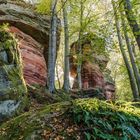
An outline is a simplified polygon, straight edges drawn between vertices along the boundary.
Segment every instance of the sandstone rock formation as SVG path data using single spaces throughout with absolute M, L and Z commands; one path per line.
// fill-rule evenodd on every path
M 38 84 L 44 86 L 46 85 L 47 68 L 46 65 L 47 65 L 48 53 L 49 32 L 49 21 L 50 17 L 46 15 L 41 15 L 37 13 L 34 11 L 34 7 L 25 3 L 21 1 L 8 0 L 7 2 L 0 4 L 0 24 L 7 23 L 8 23 L 10 27 L 10 31 L 14 34 L 18 40 L 19 45 L 22 58 L 23 58 L 23 62 L 24 76 L 26 83 L 31 85 L 34 84 Z M 57 36 L 57 44 L 59 44 L 59 35 Z M 31 9 L 33 10 L 29 10 L 28 6 L 30 6 L 30 9 L 33 8 Z M 58 19 L 58 26 L 60 22 Z M 60 32 L 58 29 L 58 35 Z
M 18 42 L 22 58 L 23 66 L 23 72 L 25 81 L 30 85 L 36 84 L 37 85 L 41 85 L 45 86 L 46 84 L 46 80 L 47 72 L 46 63 L 43 54 L 43 48 L 38 42 L 28 35 L 24 33 L 20 30 L 19 29 L 14 27 L 10 27 L 10 31 L 15 35 L 18 40 Z
M 21 111 L 20 106 L 22 99 L 27 92 L 26 85 L 33 85 L 46 86 L 47 80 L 46 82 L 47 76 L 47 63 L 48 53 L 49 35 L 50 21 L 50 17 L 46 15 L 42 15 L 37 13 L 32 5 L 29 5 L 22 1 L 12 0 L 5 0 L 0 2 L 0 25 L 7 24 L 8 22 L 8 32 L 12 34 L 13 38 L 11 41 L 15 41 L 17 43 L 15 46 L 11 45 L 7 50 L 5 42 L 0 41 L 0 44 L 2 44 L 2 47 L 0 47 L 0 77 L 1 75 L 0 82 L 0 115 L 8 112 L 12 114 L 16 111 Z M 15 79 L 12 81 L 8 76 L 12 69 L 13 72 L 18 71 L 15 74 L 10 76 Z M 59 28 L 60 22 L 58 19 L 58 29 L 57 44 L 59 44 L 59 32 L 60 34 Z M 15 62 L 16 56 L 12 59 L 10 58 L 16 55 L 20 63 Z M 7 73 L 4 68 L 5 64 L 9 68 Z M 10 84 L 14 84 L 13 88 Z M 20 70 L 22 72 L 19 74 Z M 17 49 L 12 48 L 16 47 Z M 0 34 L 2 33 L 0 30 Z M 6 107 L 11 106 L 8 108 Z M 30 11 L 29 8 L 27 8 L 30 7 Z
M 105 76 L 104 72 L 107 71 L 107 64 L 109 60 L 109 59 L 105 50 L 105 44 L 103 39 L 99 37 L 98 37 L 92 33 L 91 33 L 84 35 L 82 41 L 82 57 L 80 58 L 81 60 L 81 69 L 82 89 L 85 90 L 90 89 L 91 91 L 92 87 L 94 90 L 97 89 L 99 90 L 106 95 L 107 95 L 109 89 L 109 92 L 114 95 L 115 89 L 114 83 L 113 82 L 110 77 L 110 81 L 106 80 L 108 79 L 107 77 L 111 75 L 107 74 Z M 77 89 L 78 87 L 77 75 L 77 71 L 78 47 L 78 42 L 76 42 L 71 45 L 71 46 L 70 69 L 71 77 L 75 78 L 74 79 L 73 89 Z M 107 97 L 106 99 L 108 99 Z

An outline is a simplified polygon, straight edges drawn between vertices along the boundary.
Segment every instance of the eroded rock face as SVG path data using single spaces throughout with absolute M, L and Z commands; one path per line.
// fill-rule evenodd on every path
M 0 121 L 13 115 L 18 112 L 20 112 L 24 109 L 25 105 L 24 102 L 26 99 L 27 89 L 23 78 L 22 65 L 21 58 L 17 44 L 15 40 L 10 33 L 4 30 L 0 30 Z
M 28 8 L 28 6 L 25 2 L 24 4 L 19 1 L 13 0 L 14 1 L 7 0 L 7 2 L 5 5 L 4 3 L 0 4 L 0 23 L 9 23 L 11 25 L 16 27 L 25 33 L 31 36 L 37 41 L 41 43 L 45 43 L 48 42 L 49 22 L 49 16 L 41 15 L 36 13 Z
M 106 82 L 105 85 L 104 89 L 105 89 L 104 93 L 105 93 L 106 100 L 115 100 L 115 88 L 114 84 L 110 82 Z
M 27 7 L 29 6 L 25 3 L 22 3 L 8 0 L 6 4 L 0 4 L 0 24 L 7 23 L 8 23 L 10 27 L 10 31 L 14 34 L 18 41 L 19 46 L 21 54 L 23 65 L 23 71 L 26 84 L 33 85 L 37 84 L 38 85 L 45 86 L 46 84 L 46 80 L 47 72 L 46 63 L 43 55 L 44 51 L 48 51 L 47 50 L 49 39 L 49 16 L 40 15 L 34 12 L 34 10 L 29 10 Z
M 50 17 L 49 16 L 36 13 L 33 6 L 29 5 L 22 1 L 10 0 L 4 0 L 0 2 L 0 25 L 6 24 L 8 23 L 9 32 L 11 32 L 16 39 L 17 43 L 14 49 L 12 44 L 7 50 L 5 42 L 0 41 L 0 43 L 3 43 L 2 47 L 0 47 L 0 120 L 4 120 L 2 119 L 7 117 L 6 116 L 10 116 L 14 114 L 14 112 L 20 112 L 24 108 L 22 103 L 26 103 L 26 96 L 24 96 L 27 92 L 26 85 L 35 85 L 46 86 L 47 80 L 46 82 L 47 76 L 47 64 L 49 40 Z M 57 45 L 59 45 L 60 22 L 58 19 L 57 41 Z M 8 77 L 12 71 L 16 74 L 9 76 L 14 78 L 13 82 Z M 16 62 L 17 58 L 21 62 Z M 5 71 L 5 65 L 8 68 Z M 17 57 L 12 58 L 16 55 Z
M 100 89 L 104 88 L 104 84 L 105 84 L 104 80 L 104 76 L 100 69 L 98 65 L 90 63 L 91 62 L 83 62 L 82 67 L 82 72 L 81 70 L 82 76 L 81 74 L 82 78 L 82 87 L 83 89 L 94 88 L 102 88 Z M 77 88 L 78 87 L 77 78 L 76 76 L 76 79 L 74 83 L 73 88 Z
M 83 37 L 83 40 L 81 44 L 82 50 L 81 64 L 81 70 L 82 88 L 83 90 L 92 89 L 98 89 L 105 95 L 107 100 L 112 97 L 107 96 L 108 93 L 111 93 L 113 96 L 115 92 L 115 90 L 114 85 L 112 81 L 108 82 L 105 74 L 104 73 L 107 69 L 107 64 L 109 60 L 105 51 L 104 45 L 105 45 L 103 40 L 95 35 L 93 34 L 87 34 L 87 35 Z M 70 58 L 70 73 L 72 78 L 73 76 L 74 80 L 73 89 L 77 89 L 78 87 L 77 72 L 78 46 L 78 42 L 76 42 L 71 45 L 71 54 L 72 54 Z M 109 76 L 109 74 L 106 75 Z
M 43 54 L 43 48 L 41 44 L 40 44 L 31 37 L 28 35 L 24 33 L 20 30 L 14 27 L 10 27 L 10 31 L 15 35 L 18 40 L 18 42 L 21 54 L 23 65 L 23 70 L 24 78 L 27 84 L 32 85 L 40 85 L 45 86 L 46 84 L 47 71 L 46 64 Z
M 31 85 L 35 85 L 35 84 L 43 86 L 45 86 L 47 82 L 46 80 L 47 74 L 47 67 L 46 69 L 48 58 L 48 54 L 49 38 L 50 18 L 49 16 L 45 15 L 39 14 L 35 11 L 33 6 L 27 4 L 22 1 L 10 0 L 5 0 L 8 2 L 6 3 L 0 3 L 0 24 L 7 23 L 9 24 L 11 32 L 15 34 L 16 37 L 19 41 L 19 45 L 21 54 L 23 61 L 23 67 L 24 77 L 27 84 Z M 57 40 L 57 45 L 59 46 L 60 23 L 58 19 L 58 26 L 57 35 L 58 33 Z M 29 7 L 31 8 L 29 10 L 28 6 Z

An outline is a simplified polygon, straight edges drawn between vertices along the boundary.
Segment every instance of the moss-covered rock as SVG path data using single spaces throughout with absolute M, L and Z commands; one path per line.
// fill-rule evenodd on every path
M 22 64 L 21 60 L 20 55 L 16 41 L 13 36 L 4 29 L 0 29 L 0 122 L 7 118 L 8 118 L 24 109 L 26 103 L 27 90 L 23 77 L 22 68 Z
M 20 140 L 18 139 L 25 140 L 43 140 L 60 139 L 71 140 L 75 139 L 75 140 L 79 139 L 83 140 L 84 139 L 96 139 L 117 140 L 121 139 L 134 140 L 138 140 L 140 137 L 140 128 L 139 130 L 140 122 L 140 110 L 132 105 L 122 103 L 116 104 L 116 105 L 95 99 L 77 99 L 79 100 L 61 102 L 46 106 L 40 109 L 31 111 L 20 116 L 7 122 L 0 126 L 0 140 Z

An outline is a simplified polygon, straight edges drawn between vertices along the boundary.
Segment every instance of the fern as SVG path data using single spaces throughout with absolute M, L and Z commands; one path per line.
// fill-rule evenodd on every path
M 124 124 L 120 125 L 116 128 L 119 129 L 124 133 L 127 133 L 125 134 L 131 135 L 132 138 L 136 139 L 140 138 L 140 135 L 137 131 L 133 126 L 129 126 Z
M 88 139 L 97 139 L 95 138 L 102 140 L 136 140 L 140 139 L 140 128 L 139 130 L 140 124 L 140 113 L 138 109 L 133 106 L 129 105 L 126 106 L 125 104 L 117 105 L 110 104 L 96 99 L 83 99 L 82 101 L 78 100 L 77 99 L 74 103 L 74 107 L 72 109 L 71 114 L 77 124 L 83 124 L 83 127 L 88 128 L 92 129 L 91 130 L 90 132 L 85 132 L 85 138 Z

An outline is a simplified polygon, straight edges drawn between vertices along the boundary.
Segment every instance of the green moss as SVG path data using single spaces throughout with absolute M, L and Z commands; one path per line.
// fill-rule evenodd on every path
M 40 130 L 48 128 L 49 130 L 50 128 L 46 123 L 46 126 L 44 120 L 48 118 L 54 117 L 54 115 L 53 113 L 61 112 L 65 112 L 65 111 L 69 105 L 70 106 L 71 103 L 69 102 L 66 102 L 62 103 L 58 103 L 51 105 L 49 105 L 37 111 L 32 111 L 28 113 L 26 113 L 14 119 L 13 119 L 6 123 L 1 126 L 0 129 L 1 134 L 0 137 L 1 140 L 11 140 L 11 137 L 13 140 L 20 139 L 18 138 L 22 137 L 22 139 L 26 139 L 32 135 L 36 130 Z
M 4 70 L 12 84 L 11 92 L 16 95 L 16 93 L 19 97 L 19 94 L 27 93 L 27 89 L 25 85 L 25 83 L 23 77 L 22 67 L 21 63 L 22 65 L 21 59 L 19 54 L 19 50 L 17 46 L 17 43 L 15 39 L 11 34 L 4 30 L 1 30 L 0 33 L 1 38 L 0 47 L 1 51 L 5 51 L 7 54 L 7 59 L 9 60 L 2 61 L 2 59 L 0 60 L 1 62 L 1 68 L 2 66 Z M 9 92 L 10 90 L 10 89 L 5 92 L 9 94 L 7 95 L 10 96 Z M 9 65 L 14 65 L 13 67 L 9 67 Z M 13 96 L 14 98 L 16 97 L 14 96 Z M 23 96 L 22 94 L 21 96 Z M 12 94 L 11 95 L 12 97 Z
M 19 50 L 17 41 L 12 34 L 9 33 L 7 29 L 0 27 L 0 74 L 1 78 L 0 85 L 0 102 L 1 112 L 2 117 L 0 117 L 0 121 L 2 121 L 14 115 L 16 115 L 23 111 L 26 105 L 28 100 L 27 97 L 27 90 L 25 82 L 23 76 L 23 70 L 20 53 Z M 15 104 L 10 104 L 12 107 L 10 108 L 9 104 L 6 103 L 7 102 L 12 102 Z

